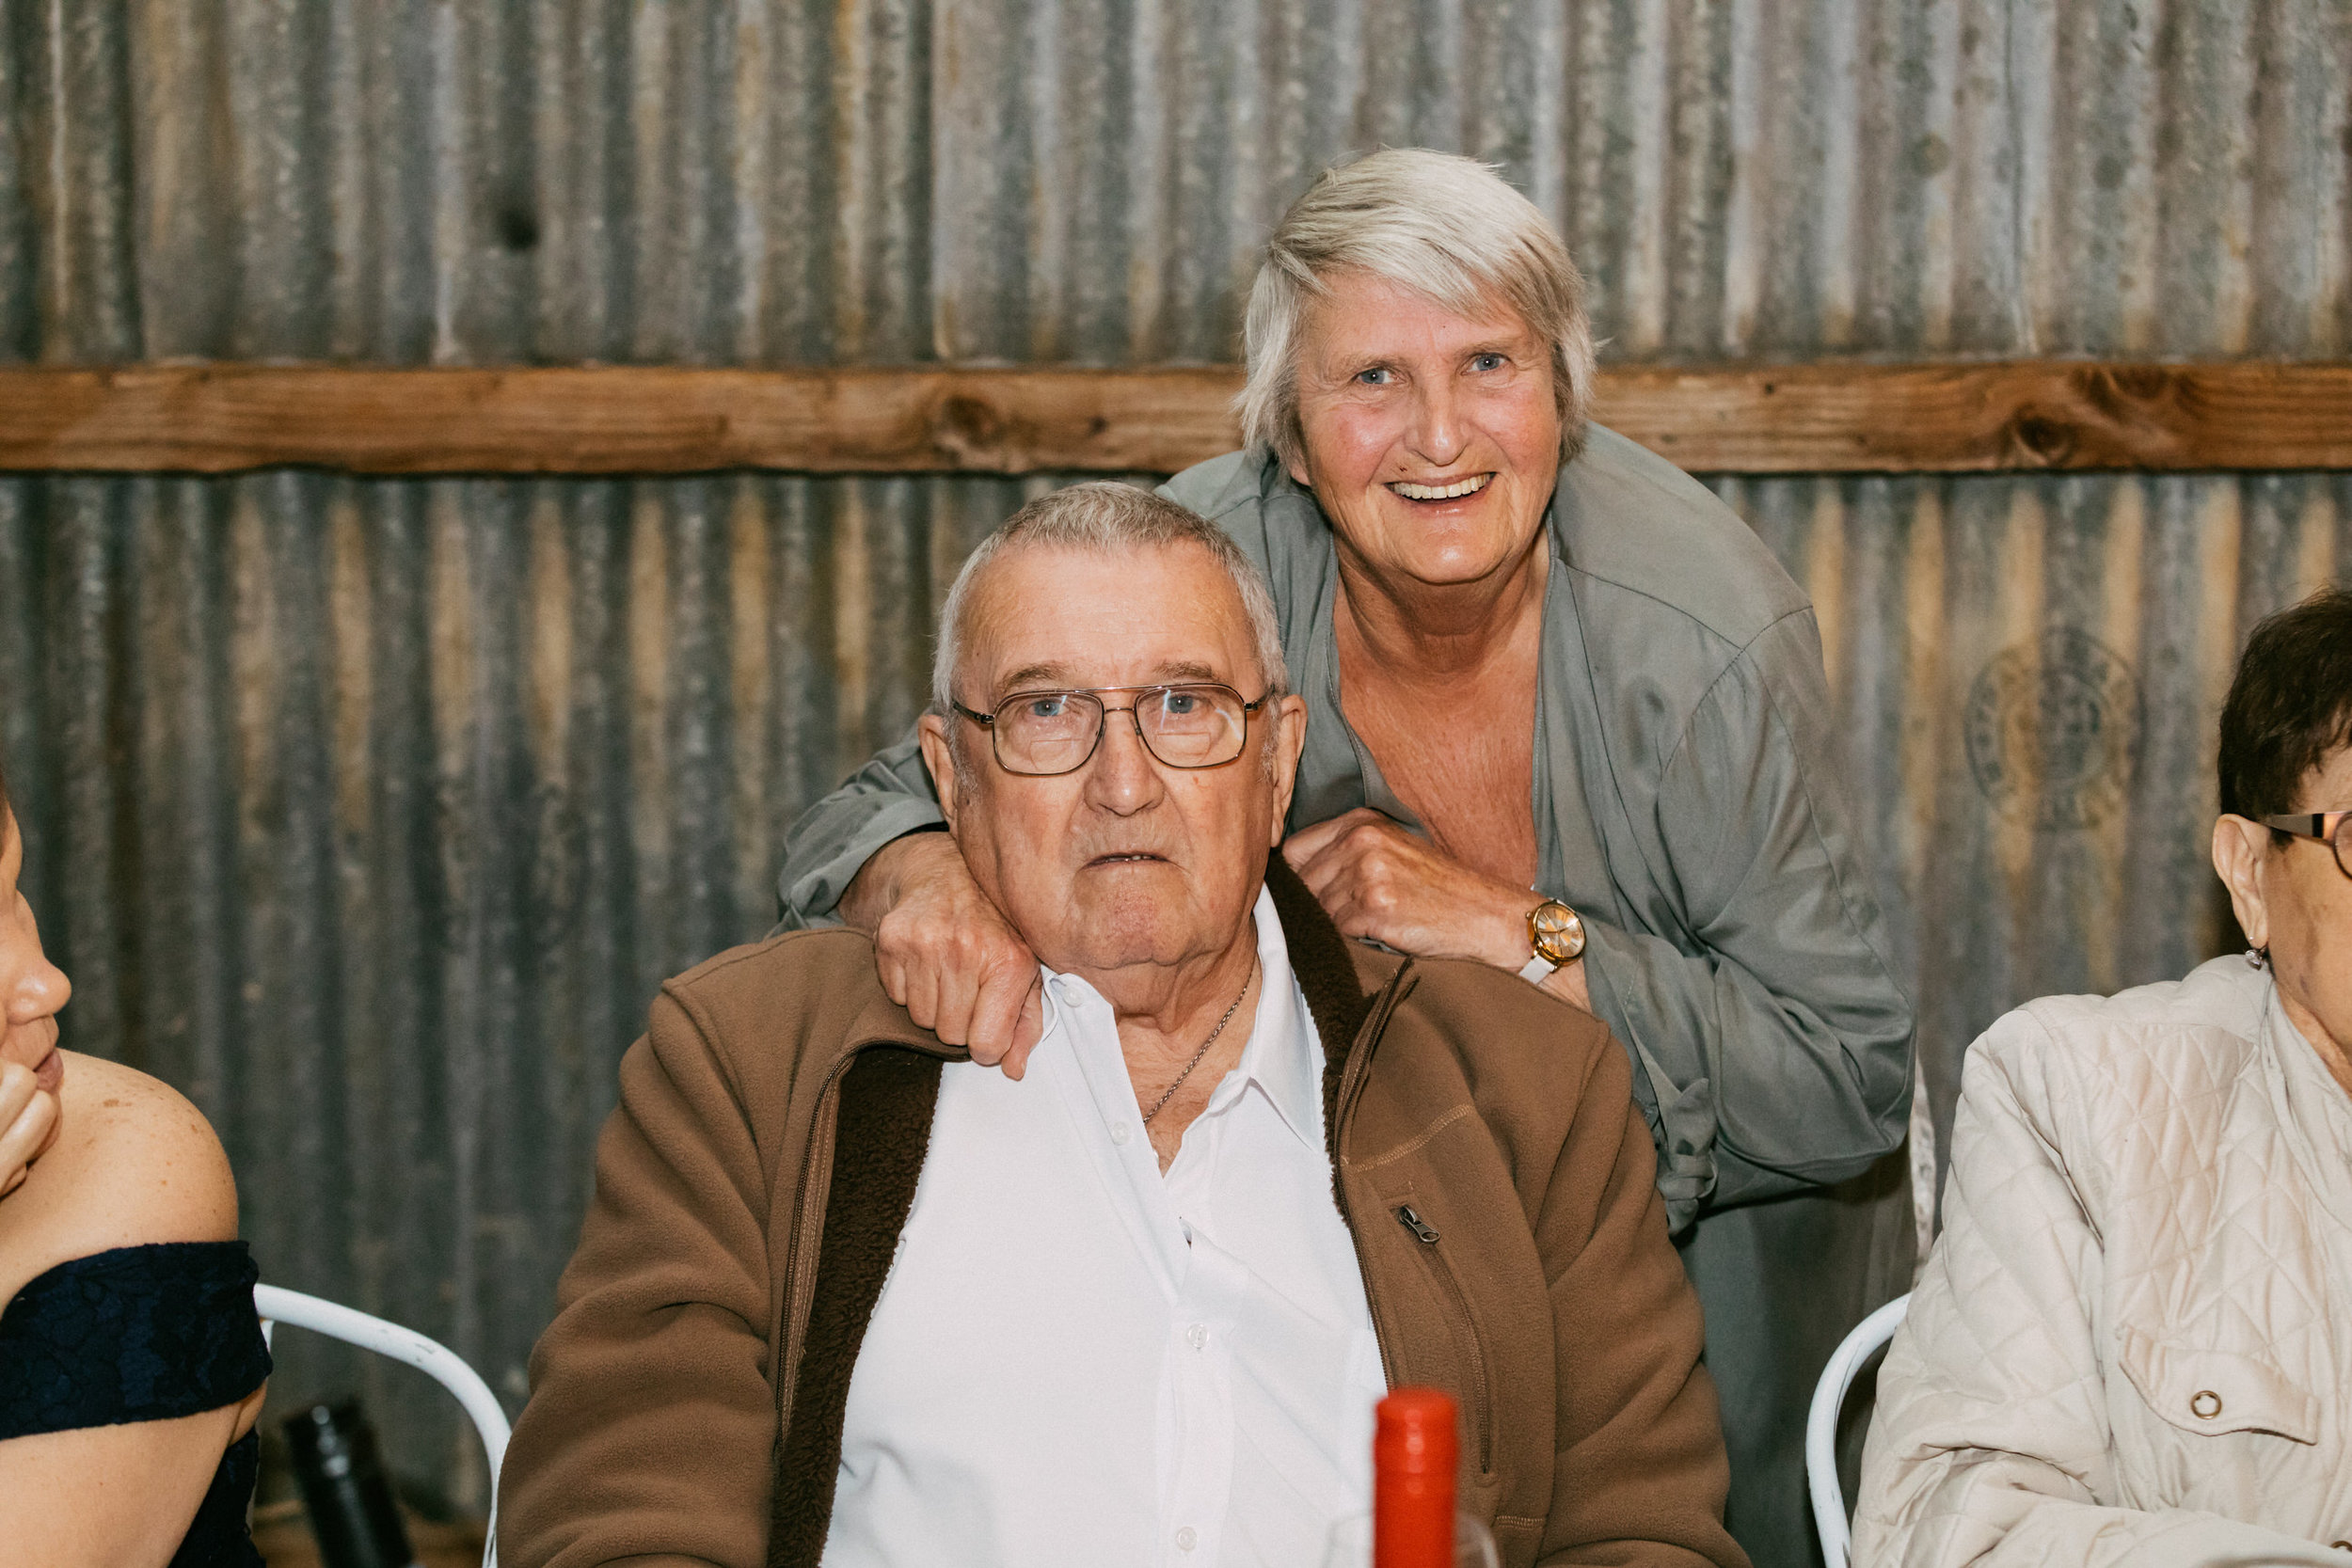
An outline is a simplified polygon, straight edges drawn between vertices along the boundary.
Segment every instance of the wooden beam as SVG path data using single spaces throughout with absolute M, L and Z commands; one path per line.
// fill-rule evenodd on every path
M 2015 361 L 1899 365 L 1807 364 L 1728 369 L 1628 368 L 1604 373 L 1596 417 L 1696 472 L 1958 472 L 2113 469 L 2180 470 L 2352 468 L 2352 364 L 2250 362 L 2164 363 Z
M 491 473 L 671 473 L 749 467 L 813 472 L 1024 472 L 1045 469 L 1168 472 L 1235 444 L 1227 410 L 1234 377 L 1224 369 L 1151 371 L 850 370 L 762 371 L 659 367 L 449 369 L 215 365 L 0 371 L 0 469 L 179 470 L 215 473 L 296 464 L 373 474 Z
M 0 471 L 225 472 L 298 465 L 365 474 L 651 474 L 745 468 L 819 473 L 1169 472 L 1235 446 L 1236 370 L 909 369 L 755 370 L 627 367 L 463 369 L 194 364 L 88 369 L 0 368 Z M 2352 468 L 2352 364 L 2017 362 L 1609 368 L 1601 373 L 1596 417 L 1693 472 L 1971 472 L 2027 470 Z

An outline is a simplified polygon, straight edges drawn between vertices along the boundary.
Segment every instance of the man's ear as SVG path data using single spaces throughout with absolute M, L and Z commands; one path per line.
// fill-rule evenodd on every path
M 961 781 L 953 757 L 951 742 L 945 719 L 934 713 L 926 713 L 918 720 L 918 743 L 950 833 L 954 833 L 959 809 L 958 788 Z
M 2224 815 L 2217 819 L 2213 834 L 2212 856 L 2214 866 L 2228 890 L 2237 922 L 2251 945 L 2258 949 L 2267 947 L 2267 913 L 2262 874 L 2271 847 L 2271 834 L 2268 829 L 2243 816 Z
M 1272 707 L 1271 760 L 1275 797 L 1269 848 L 1279 848 L 1283 838 L 1306 733 L 1309 712 L 1302 697 L 1289 693 Z

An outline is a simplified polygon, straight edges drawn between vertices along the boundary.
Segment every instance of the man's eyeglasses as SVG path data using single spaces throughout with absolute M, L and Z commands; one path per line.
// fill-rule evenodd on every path
M 1237 759 L 1245 749 L 1248 719 L 1274 694 L 1271 690 L 1254 702 L 1245 702 L 1232 688 L 1210 682 L 1169 685 L 1022 692 L 1008 696 L 986 716 L 951 701 L 955 713 L 991 731 L 995 759 L 1009 772 L 1029 776 L 1056 776 L 1074 771 L 1085 765 L 1098 748 L 1108 713 L 1130 713 L 1141 742 L 1153 757 L 1168 767 L 1188 769 L 1218 767 Z M 1113 708 L 1103 701 L 1105 695 L 1134 693 L 1132 705 Z
M 2347 829 L 2346 822 L 2352 822 L 2352 809 L 2323 813 L 2266 816 L 2261 819 L 2265 826 L 2298 836 L 2319 840 L 2330 846 L 2340 868 L 2347 877 L 2352 877 L 2352 829 Z

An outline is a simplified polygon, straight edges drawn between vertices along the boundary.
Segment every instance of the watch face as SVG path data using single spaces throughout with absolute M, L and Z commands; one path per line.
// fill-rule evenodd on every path
M 1554 964 L 1565 964 L 1581 956 L 1586 942 L 1581 918 L 1568 907 L 1555 900 L 1549 900 L 1535 908 L 1529 915 L 1531 944 L 1534 952 Z

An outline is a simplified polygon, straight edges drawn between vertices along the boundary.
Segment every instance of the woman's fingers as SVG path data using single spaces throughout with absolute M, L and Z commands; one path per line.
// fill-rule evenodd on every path
M 1282 847 L 1283 854 L 1294 869 L 1304 875 L 1306 866 L 1323 855 L 1357 827 L 1380 824 L 1395 825 L 1390 818 L 1368 807 L 1360 807 L 1300 830 L 1287 837 Z
M 1013 1044 L 1005 1056 L 1003 1067 L 1008 1076 L 1017 1081 L 1025 1075 L 1027 1062 L 1042 1033 L 1042 977 L 1040 974 L 1025 994 L 1023 1006 L 1016 1022 Z
M 19 1064 L 7 1064 L 6 1075 L 8 1081 L 0 1089 L 0 1107 L 13 1107 L 13 1115 L 7 1115 L 0 1136 L 0 1196 L 12 1191 L 25 1179 L 30 1162 L 40 1152 L 56 1126 L 59 1109 L 56 1094 L 40 1091 L 32 1072 Z M 21 1073 L 23 1081 L 22 1093 L 14 1078 Z
M 931 1030 L 946 1044 L 967 1046 L 976 1063 L 998 1066 L 1022 1042 L 1019 1025 L 1026 994 L 1040 980 L 1036 958 L 975 882 L 959 856 L 930 856 L 910 863 L 900 876 L 896 902 L 879 920 L 875 931 L 878 972 L 885 987 L 919 1026 Z
M 1020 1044 L 1020 1024 L 1041 978 L 1034 959 L 1025 957 L 1025 948 L 1022 957 L 1008 956 L 982 975 L 970 1014 L 969 1042 L 973 1059 L 985 1065 L 1002 1065 L 1009 1078 L 1019 1079 L 1026 1055 L 1025 1048 L 1017 1062 L 1012 1053 Z
M 1518 890 L 1465 865 L 1417 834 L 1377 812 L 1360 808 L 1293 834 L 1283 847 L 1298 875 L 1345 936 L 1373 939 L 1398 950 L 1431 956 L 1471 958 L 1515 969 L 1526 959 L 1520 923 L 1529 899 Z
M 39 1085 L 34 1070 L 15 1061 L 0 1062 L 0 1130 L 8 1127 L 30 1102 Z

